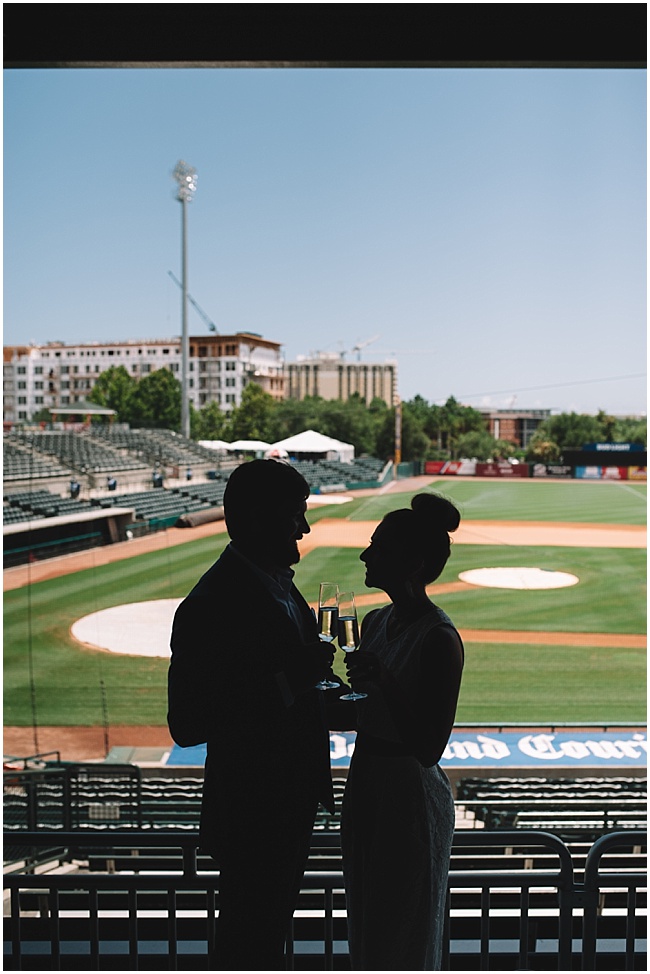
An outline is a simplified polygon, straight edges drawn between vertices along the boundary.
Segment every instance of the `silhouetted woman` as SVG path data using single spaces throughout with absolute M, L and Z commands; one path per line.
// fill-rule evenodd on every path
M 384 589 L 393 604 L 370 612 L 364 619 L 360 649 L 347 658 L 350 681 L 362 684 L 369 696 L 356 704 L 358 733 L 344 798 L 342 836 L 352 970 L 440 970 L 447 880 L 454 825 L 454 806 L 450 783 L 438 764 L 447 744 L 455 717 L 464 657 L 462 641 L 448 616 L 428 598 L 425 587 L 441 574 L 450 553 L 450 535 L 458 526 L 461 514 L 442 496 L 424 493 L 412 497 L 411 508 L 389 512 L 374 532 L 369 546 L 360 556 L 366 567 L 366 586 Z

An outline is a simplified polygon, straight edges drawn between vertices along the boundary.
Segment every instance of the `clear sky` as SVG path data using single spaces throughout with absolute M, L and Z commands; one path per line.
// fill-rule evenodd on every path
M 400 396 L 442 402 L 451 394 L 471 405 L 541 407 L 582 412 L 645 413 L 646 74 L 633 69 L 105 69 L 4 71 L 5 277 L 4 344 L 166 337 L 180 334 L 180 291 L 167 272 L 180 276 L 180 210 L 171 173 L 179 158 L 197 168 L 199 189 L 189 208 L 189 291 L 221 333 L 250 330 L 282 343 L 287 362 L 312 351 L 349 351 L 355 344 L 380 336 L 360 352 L 362 362 L 398 359 Z M 207 327 L 190 305 L 190 335 L 207 334 Z

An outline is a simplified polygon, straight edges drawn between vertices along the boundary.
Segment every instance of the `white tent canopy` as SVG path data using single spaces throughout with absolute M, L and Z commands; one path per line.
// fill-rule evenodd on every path
M 239 452 L 251 452 L 262 453 L 271 448 L 271 444 L 260 440 L 245 440 L 241 439 L 226 445 L 228 450 Z
M 216 439 L 218 440 L 202 440 L 198 441 L 199 445 L 217 451 L 225 452 L 230 448 L 230 444 L 225 441 Z
M 327 459 L 337 459 L 351 463 L 354 459 L 354 446 L 326 436 L 314 430 L 306 430 L 302 432 L 275 443 L 272 448 L 285 451 L 291 456 L 306 454 L 316 454 Z

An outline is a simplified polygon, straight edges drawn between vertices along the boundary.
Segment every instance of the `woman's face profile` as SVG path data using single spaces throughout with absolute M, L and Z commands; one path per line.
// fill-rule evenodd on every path
M 360 559 L 366 566 L 365 586 L 383 589 L 393 583 L 405 577 L 404 552 L 398 532 L 386 522 L 382 522 L 373 533 L 369 546 L 360 554 Z

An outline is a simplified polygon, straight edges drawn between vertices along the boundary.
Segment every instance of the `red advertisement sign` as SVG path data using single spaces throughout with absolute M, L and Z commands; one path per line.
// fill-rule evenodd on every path
M 424 471 L 427 474 L 450 475 L 474 475 L 477 466 L 476 461 L 464 459 L 456 461 L 426 461 Z
M 517 464 L 511 464 L 506 461 L 495 461 L 491 463 L 476 463 L 476 476 L 508 478 L 515 477 L 529 477 L 529 465 L 521 463 Z
M 607 466 L 602 468 L 602 479 L 609 480 L 628 480 L 628 467 Z

